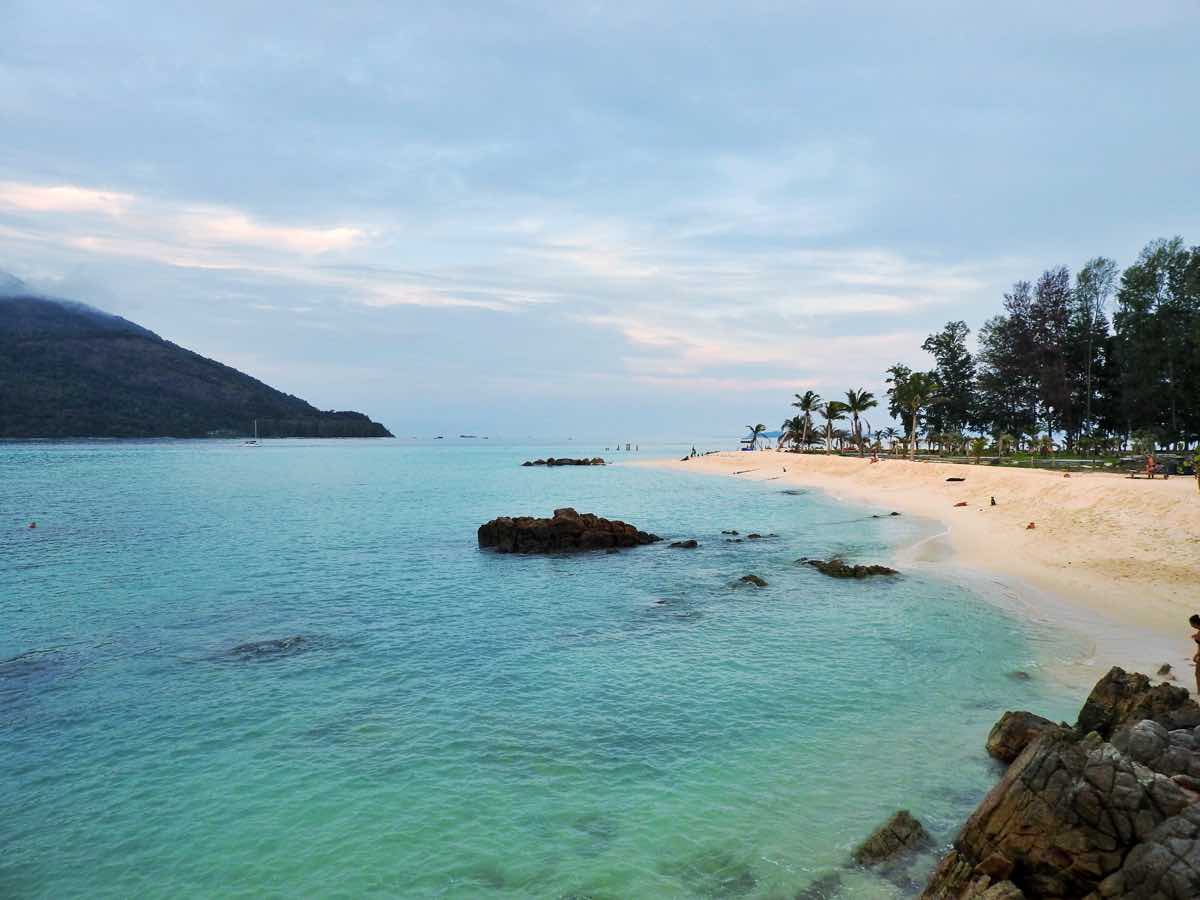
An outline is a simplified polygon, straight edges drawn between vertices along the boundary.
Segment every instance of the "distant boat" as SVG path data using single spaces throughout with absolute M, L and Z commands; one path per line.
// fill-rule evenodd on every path
M 254 419 L 254 438 L 245 441 L 244 446 L 258 446 L 259 442 L 257 419 Z

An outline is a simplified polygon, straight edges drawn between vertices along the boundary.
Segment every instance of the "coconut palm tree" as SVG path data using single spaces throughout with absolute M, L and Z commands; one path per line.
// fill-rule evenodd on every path
M 813 414 L 820 409 L 822 402 L 820 395 L 811 390 L 807 390 L 803 395 L 795 393 L 796 401 L 791 405 L 799 409 L 803 415 L 805 425 L 804 430 L 803 443 L 808 445 L 813 423 Z
M 847 399 L 845 405 L 846 411 L 850 413 L 852 422 L 851 427 L 852 434 L 858 446 L 860 456 L 864 454 L 860 424 L 860 414 L 879 405 L 873 393 L 862 388 L 858 390 L 847 390 L 846 395 Z
M 1006 444 L 1016 444 L 1016 438 L 1012 434 L 1005 432 L 999 432 L 993 435 L 998 455 L 1002 457 L 1004 454 Z
M 895 389 L 897 402 L 909 414 L 910 424 L 909 459 L 915 460 L 918 435 L 918 423 L 920 412 L 936 401 L 939 385 L 932 373 L 914 372 L 897 384 Z
M 839 401 L 829 401 L 819 406 L 818 411 L 825 422 L 826 446 L 826 454 L 832 453 L 833 435 L 833 424 L 844 419 L 846 410 L 845 404 Z
M 804 439 L 806 424 L 804 417 L 800 415 L 796 415 L 784 421 L 781 426 L 781 434 L 779 440 L 780 447 L 790 441 L 798 450 L 801 443 Z
M 880 431 L 879 434 L 882 439 L 887 441 L 889 445 L 889 449 L 894 450 L 896 440 L 899 436 L 897 429 L 892 426 L 888 426 Z
M 762 434 L 766 432 L 766 426 L 760 423 L 756 425 L 748 425 L 746 426 L 750 434 L 750 445 L 752 449 L 757 449 L 757 443 Z

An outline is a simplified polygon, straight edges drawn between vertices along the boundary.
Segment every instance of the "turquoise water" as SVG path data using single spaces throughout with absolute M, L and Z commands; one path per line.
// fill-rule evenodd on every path
M 256 449 L 218 442 L 0 444 L 0 895 L 7 897 L 792 897 L 824 875 L 840 879 L 840 897 L 899 897 L 903 888 L 845 867 L 849 848 L 898 807 L 909 807 L 945 842 L 996 776 L 981 747 L 988 727 L 1006 707 L 1070 716 L 1076 700 L 1040 679 L 1020 683 L 1005 674 L 1035 664 L 1039 635 L 962 586 L 921 574 L 855 584 L 830 580 L 793 560 L 836 552 L 876 562 L 924 534 L 922 523 L 837 504 L 819 494 L 633 466 L 542 470 L 518 467 L 521 459 L 600 448 L 378 441 L 270 441 Z M 496 514 L 545 514 L 563 504 L 630 521 L 668 538 L 697 537 L 700 550 L 670 550 L 665 543 L 621 553 L 552 558 L 498 556 L 476 549 L 476 527 Z M 241 644 L 295 635 L 307 638 L 288 653 L 253 655 L 231 652 Z M 721 529 L 779 534 L 763 542 L 726 544 Z M 731 584 L 749 571 L 771 582 L 765 590 Z

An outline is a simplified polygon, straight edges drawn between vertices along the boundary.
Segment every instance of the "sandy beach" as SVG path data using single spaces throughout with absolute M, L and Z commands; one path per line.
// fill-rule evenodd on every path
M 1050 471 L 884 459 L 874 465 L 866 458 L 771 452 L 722 452 L 685 461 L 657 461 L 651 465 L 742 480 L 777 479 L 780 485 L 815 487 L 841 499 L 944 522 L 946 532 L 937 540 L 910 550 L 912 562 L 959 566 L 997 576 L 1020 588 L 1022 602 L 1039 617 L 1070 629 L 1087 638 L 1090 648 L 1077 675 L 1083 681 L 1103 666 L 1118 665 L 1153 673 L 1162 662 L 1170 662 L 1180 683 L 1193 688 L 1189 615 L 1200 610 L 1200 497 L 1194 477 L 1146 480 L 1110 473 L 1059 473 Z

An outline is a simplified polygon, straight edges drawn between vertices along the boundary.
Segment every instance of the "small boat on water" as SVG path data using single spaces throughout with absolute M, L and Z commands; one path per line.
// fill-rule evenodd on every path
M 245 440 L 242 446 L 259 446 L 259 440 L 257 418 L 254 421 L 254 438 Z

